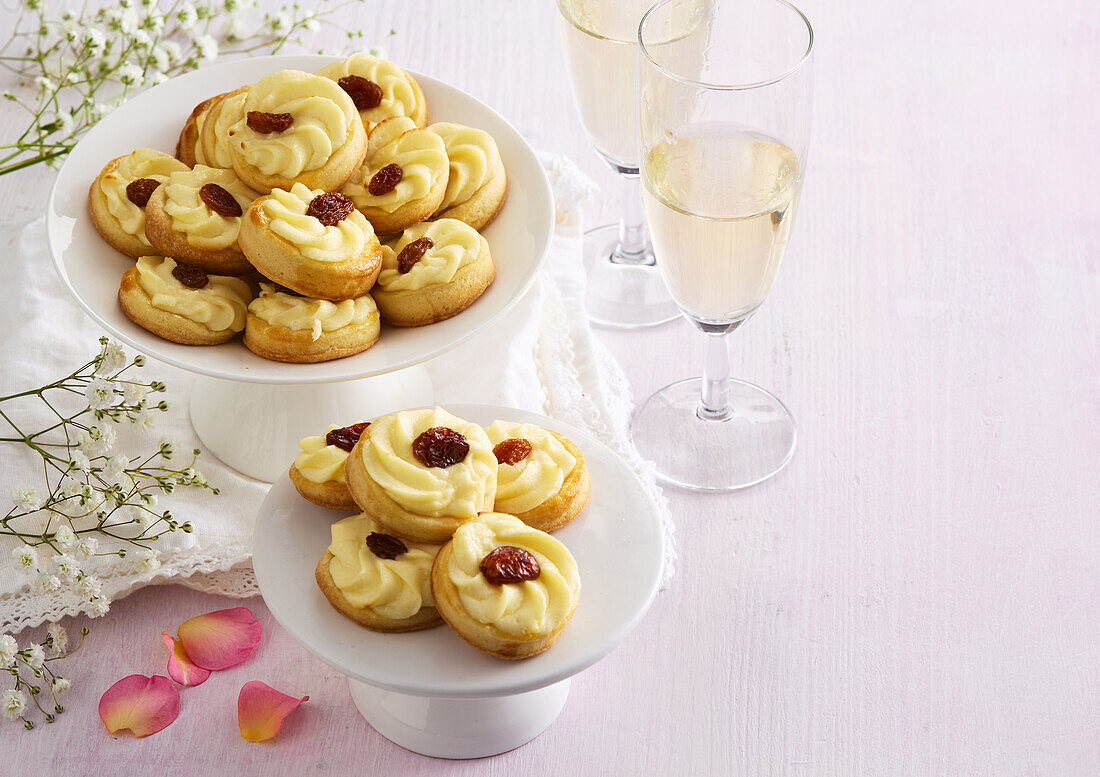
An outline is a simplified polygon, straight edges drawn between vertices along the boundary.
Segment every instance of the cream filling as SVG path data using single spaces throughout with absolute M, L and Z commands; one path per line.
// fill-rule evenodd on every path
M 513 516 L 500 513 L 489 513 L 459 526 L 454 535 L 446 574 L 457 590 L 462 607 L 477 622 L 489 625 L 513 637 L 532 638 L 549 635 L 569 618 L 580 589 L 579 573 L 573 556 L 563 544 L 548 534 L 529 527 Z M 480 562 L 494 549 L 503 546 L 514 546 L 530 552 L 539 563 L 540 573 L 534 580 L 498 585 L 490 583 L 480 571 Z
M 361 449 L 362 461 L 369 475 L 388 496 L 404 508 L 419 515 L 438 517 L 472 518 L 481 512 L 492 508 L 496 485 L 497 463 L 485 431 L 479 426 L 456 417 L 439 407 L 432 410 L 409 410 L 385 416 L 369 426 L 369 440 Z M 469 443 L 469 451 L 462 462 L 446 467 L 427 467 L 413 455 L 412 442 L 423 432 L 438 426 L 446 427 L 464 435 Z
M 309 330 L 313 341 L 318 340 L 324 332 L 329 332 L 351 325 L 362 324 L 378 314 L 374 299 L 368 295 L 336 302 L 293 295 L 277 291 L 274 285 L 260 282 L 261 293 L 249 305 L 249 312 L 271 325 L 294 330 Z
M 101 176 L 97 184 L 106 199 L 107 211 L 117 222 L 123 231 L 138 238 L 144 245 L 152 246 L 145 234 L 145 210 L 134 203 L 127 196 L 126 188 L 131 182 L 145 178 L 152 179 L 164 184 L 173 172 L 186 172 L 189 168 L 177 159 L 162 152 L 146 148 L 139 148 L 119 160 L 115 169 Z
M 552 433 L 535 425 L 497 421 L 486 430 L 493 447 L 510 438 L 526 439 L 533 447 L 527 457 L 513 465 L 498 464 L 497 488 L 494 509 L 501 512 L 515 514 L 527 512 L 559 493 L 566 479 L 576 466 L 576 459 Z
M 304 437 L 298 444 L 301 451 L 294 461 L 294 465 L 303 477 L 314 483 L 336 482 L 346 483 L 344 468 L 348 453 L 337 446 L 326 444 L 327 432 L 340 428 L 333 424 L 326 429 L 326 435 Z
M 235 147 L 245 161 L 265 175 L 277 175 L 292 179 L 304 172 L 321 168 L 347 140 L 350 134 L 351 121 L 361 121 L 349 96 L 332 80 L 299 71 L 286 70 L 273 73 L 260 80 L 248 91 L 244 106 L 244 114 L 230 130 Z M 247 114 L 250 110 L 275 114 L 290 113 L 294 122 L 284 131 L 265 134 L 257 132 L 247 125 Z
M 165 186 L 165 211 L 171 218 L 173 228 L 186 235 L 189 243 L 197 248 L 216 250 L 233 246 L 237 241 L 241 220 L 240 216 L 223 216 L 210 209 L 200 196 L 201 186 L 210 183 L 216 184 L 229 191 L 245 213 L 258 194 L 247 187 L 232 170 L 213 168 L 197 163 L 192 170 L 177 172 L 170 175 Z
M 138 284 L 150 299 L 151 305 L 155 308 L 179 315 L 189 320 L 202 325 L 212 332 L 232 331 L 241 332 L 245 325 L 247 306 L 252 296 L 252 290 L 247 283 L 239 278 L 229 276 L 209 275 L 209 283 L 201 289 L 191 289 L 180 283 L 171 273 L 177 262 L 171 258 L 148 256 L 137 259 Z
M 378 85 L 382 91 L 382 99 L 376 107 L 359 111 L 361 118 L 368 127 L 390 117 L 401 116 L 411 117 L 418 112 L 420 106 L 417 97 L 417 93 L 409 76 L 396 64 L 376 57 L 366 52 L 357 52 L 341 62 L 324 67 L 316 73 L 337 82 L 340 78 L 352 75 L 367 79 Z
M 397 620 L 411 617 L 425 607 L 435 607 L 430 584 L 431 568 L 440 546 L 403 540 L 408 550 L 395 559 L 382 559 L 375 555 L 366 544 L 366 539 L 372 532 L 385 533 L 384 529 L 364 513 L 340 520 L 331 526 L 331 542 L 328 549 L 333 555 L 329 565 L 329 571 L 337 588 L 353 606 L 370 609 L 382 617 Z
M 341 191 L 350 197 L 358 208 L 375 208 L 391 214 L 406 204 L 426 197 L 436 182 L 448 176 L 448 162 L 445 144 L 440 136 L 426 129 L 419 129 L 412 120 L 406 117 L 397 117 L 382 122 L 371 131 L 368 141 L 368 151 L 363 164 Z M 402 169 L 402 177 L 393 190 L 378 196 L 372 195 L 367 186 L 378 171 L 390 164 L 398 164 Z
M 231 128 L 243 119 L 245 101 L 247 97 L 247 90 L 221 99 L 207 112 L 211 114 L 212 123 L 207 125 L 204 118 L 203 130 L 199 133 L 207 165 L 227 169 L 232 167 L 232 157 L 229 149 Z
M 446 284 L 453 280 L 459 269 L 473 262 L 481 252 L 481 238 L 478 232 L 465 223 L 455 219 L 440 219 L 432 222 L 423 222 L 408 228 L 395 242 L 382 246 L 383 254 L 382 266 L 377 281 L 378 288 L 384 291 L 417 290 L 433 284 Z M 422 237 L 429 237 L 434 244 L 407 273 L 400 273 L 397 257 L 405 246 Z
M 333 226 L 326 226 L 312 216 L 306 215 L 310 202 L 324 191 L 310 189 L 302 183 L 294 183 L 290 190 L 273 189 L 270 195 L 262 199 L 260 206 L 267 218 L 270 230 L 293 244 L 305 257 L 323 262 L 337 262 L 346 260 L 360 253 L 368 241 L 374 237 L 373 227 L 357 209 Z
M 465 202 L 495 176 L 502 164 L 496 143 L 490 135 L 482 130 L 451 123 L 438 123 L 428 126 L 429 130 L 439 135 L 444 141 L 449 162 L 449 174 L 446 193 L 437 213 Z

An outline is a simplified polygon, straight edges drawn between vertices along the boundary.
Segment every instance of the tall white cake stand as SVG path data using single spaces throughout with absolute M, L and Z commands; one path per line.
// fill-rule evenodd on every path
M 379 343 L 357 356 L 316 364 L 286 364 L 258 358 L 237 340 L 220 346 L 186 346 L 165 341 L 130 322 L 115 301 L 121 277 L 133 261 L 110 247 L 97 234 L 87 210 L 88 188 L 106 162 L 142 146 L 172 153 L 183 122 L 194 105 L 212 95 L 250 83 L 275 70 L 292 68 L 311 72 L 339 58 L 313 55 L 264 57 L 232 61 L 183 75 L 138 95 L 99 122 L 77 145 L 60 171 L 47 207 L 48 240 L 57 273 L 83 309 L 115 338 L 156 359 L 198 374 L 191 397 L 191 418 L 199 438 L 212 453 L 239 472 L 271 483 L 286 469 L 300 437 L 318 433 L 330 423 L 351 423 L 405 407 L 431 404 L 435 392 L 423 363 L 482 331 L 517 303 L 533 282 L 549 247 L 554 223 L 553 198 L 544 171 L 522 136 L 495 111 L 461 90 L 415 72 L 434 120 L 458 122 L 486 130 L 496 139 L 508 176 L 508 197 L 497 219 L 485 231 L 497 269 L 496 281 L 469 309 L 446 321 L 420 328 L 384 328 Z
M 314 568 L 330 543 L 330 525 L 344 515 L 313 505 L 301 498 L 285 475 L 276 482 L 260 509 L 255 526 L 253 567 L 265 602 L 279 623 L 310 652 L 348 677 L 353 701 L 367 722 L 388 739 L 409 750 L 436 757 L 473 758 L 498 754 L 522 745 L 550 726 L 564 707 L 571 677 L 598 661 L 616 647 L 642 618 L 656 593 L 663 565 L 663 537 L 657 508 L 633 471 L 611 450 L 582 430 L 530 412 L 495 407 L 454 405 L 446 409 L 461 417 L 487 426 L 497 419 L 533 423 L 558 431 L 573 440 L 583 452 L 593 482 L 591 503 L 578 518 L 555 534 L 577 559 L 583 588 L 575 615 L 553 647 L 538 656 L 518 661 L 501 660 L 471 648 L 445 625 L 406 634 L 385 634 L 367 630 L 341 615 L 329 604 L 315 583 Z

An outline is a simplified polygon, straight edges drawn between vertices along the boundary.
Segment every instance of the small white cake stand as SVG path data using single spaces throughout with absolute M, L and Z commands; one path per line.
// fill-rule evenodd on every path
M 315 584 L 314 569 L 330 542 L 330 525 L 344 515 L 305 502 L 285 476 L 275 483 L 260 509 L 255 528 L 253 565 L 263 598 L 275 617 L 306 649 L 349 678 L 352 697 L 363 717 L 382 735 L 408 750 L 442 758 L 477 758 L 504 752 L 526 743 L 550 726 L 564 706 L 571 677 L 610 653 L 641 619 L 656 593 L 663 565 L 663 537 L 657 508 L 633 471 L 611 450 L 580 429 L 529 412 L 495 407 L 454 405 L 446 409 L 461 417 L 487 426 L 497 419 L 535 423 L 569 436 L 583 452 L 593 482 L 591 502 L 582 515 L 555 534 L 577 559 L 582 583 L 580 601 L 574 617 L 554 646 L 538 656 L 518 661 L 500 660 L 470 647 L 445 625 L 408 634 L 380 634 L 359 626 L 333 609 Z
M 117 339 L 154 358 L 200 375 L 192 390 L 191 419 L 199 437 L 212 454 L 242 473 L 272 483 L 286 468 L 300 438 L 317 433 L 331 423 L 351 423 L 405 407 L 431 404 L 435 393 L 423 363 L 488 327 L 520 299 L 533 282 L 548 250 L 554 223 L 553 197 L 546 176 L 533 151 L 509 123 L 485 104 L 447 84 L 414 72 L 435 120 L 453 121 L 484 129 L 496 139 L 508 176 L 508 197 L 497 219 L 484 231 L 498 271 L 494 283 L 470 308 L 445 322 L 417 328 L 384 328 L 379 343 L 359 355 L 317 364 L 284 364 L 257 357 L 237 340 L 221 346 L 195 347 L 168 342 L 131 323 L 115 301 L 121 276 L 133 262 L 99 238 L 87 210 L 88 187 L 108 161 L 143 146 L 173 153 L 179 132 L 193 106 L 209 96 L 250 83 L 281 68 L 313 71 L 340 58 L 314 55 L 265 57 L 236 60 L 183 75 L 140 94 L 100 121 L 77 145 L 59 172 L 47 209 L 47 234 L 55 267 L 65 285 L 88 314 Z

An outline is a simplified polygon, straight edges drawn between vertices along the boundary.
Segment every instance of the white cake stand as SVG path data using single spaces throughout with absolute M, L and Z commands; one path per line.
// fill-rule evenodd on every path
M 322 56 L 280 56 L 236 60 L 187 74 L 138 95 L 99 122 L 75 148 L 60 171 L 47 208 L 48 241 L 57 273 L 84 310 L 113 336 L 149 356 L 200 375 L 193 388 L 190 416 L 199 438 L 214 455 L 242 473 L 271 483 L 285 470 L 300 438 L 324 429 L 330 422 L 351 423 L 405 407 L 431 404 L 435 393 L 423 363 L 488 327 L 520 299 L 533 282 L 549 247 L 554 223 L 553 198 L 544 171 L 522 136 L 495 111 L 462 91 L 421 74 L 413 74 L 425 94 L 433 120 L 455 121 L 486 130 L 496 139 L 509 179 L 507 200 L 496 220 L 485 231 L 497 268 L 496 280 L 473 306 L 452 319 L 429 326 L 405 329 L 384 327 L 379 344 L 356 356 L 318 364 L 282 364 L 253 355 L 238 340 L 221 346 L 195 347 L 167 342 L 130 322 L 115 301 L 120 280 L 133 261 L 108 246 L 97 234 L 87 210 L 87 189 L 106 162 L 144 145 L 171 153 L 190 109 L 204 98 L 253 82 L 272 71 L 289 68 L 313 71 L 339 58 Z
M 354 703 L 367 721 L 382 735 L 408 750 L 443 758 L 476 758 L 504 752 L 528 742 L 553 723 L 565 703 L 571 677 L 607 655 L 639 622 L 656 594 L 663 564 L 663 537 L 657 508 L 633 471 L 612 450 L 577 428 L 526 411 L 475 405 L 448 405 L 449 412 L 487 426 L 497 419 L 534 423 L 560 432 L 576 442 L 584 454 L 593 482 L 591 502 L 579 518 L 554 534 L 576 557 L 583 586 L 575 616 L 551 650 L 520 662 L 498 659 L 471 648 L 446 626 L 403 634 L 374 633 L 347 619 L 330 606 L 315 583 L 314 569 L 330 542 L 330 525 L 344 515 L 312 505 L 299 496 L 286 476 L 276 482 L 261 507 L 256 521 L 253 564 L 261 593 L 274 616 L 289 633 L 318 658 L 348 676 Z

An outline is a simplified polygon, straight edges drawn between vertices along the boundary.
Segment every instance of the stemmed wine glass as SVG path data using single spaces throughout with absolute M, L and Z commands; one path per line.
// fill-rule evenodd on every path
M 740 327 L 764 301 L 778 273 L 794 223 L 805 171 L 811 121 L 813 31 L 805 15 L 785 0 L 711 0 L 702 8 L 697 0 L 662 0 L 644 16 L 639 29 L 639 116 L 642 192 L 658 266 L 679 309 L 710 341 L 703 377 L 674 383 L 652 395 L 636 412 L 631 429 L 639 451 L 654 461 L 663 480 L 692 490 L 727 491 L 753 485 L 773 475 L 790 460 L 797 436 L 793 419 L 781 401 L 760 387 L 730 378 L 726 335 Z
M 680 315 L 656 269 L 638 191 L 637 70 L 637 32 L 639 21 L 654 0 L 558 0 L 559 18 L 566 64 L 570 76 L 577 110 L 588 137 L 602 158 L 620 175 L 623 182 L 623 214 L 619 223 L 598 227 L 585 233 L 584 256 L 587 272 L 586 306 L 590 320 L 601 325 L 624 328 L 636 328 L 665 323 Z

